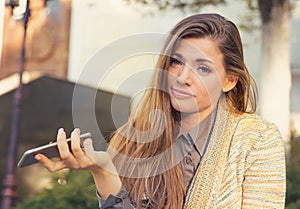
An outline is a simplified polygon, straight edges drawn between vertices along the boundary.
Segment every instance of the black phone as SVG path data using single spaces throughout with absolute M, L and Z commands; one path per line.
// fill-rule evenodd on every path
M 48 157 L 48 158 L 59 157 L 59 152 L 56 141 L 52 143 L 41 146 L 25 151 L 18 163 L 17 166 L 20 168 L 34 164 L 38 162 L 34 157 L 37 154 L 42 154 Z M 85 139 L 90 138 L 91 138 L 91 133 L 85 133 L 80 135 L 80 145 L 83 149 L 83 143 Z M 67 142 L 70 149 L 71 147 L 71 139 L 69 138 L 68 137 Z

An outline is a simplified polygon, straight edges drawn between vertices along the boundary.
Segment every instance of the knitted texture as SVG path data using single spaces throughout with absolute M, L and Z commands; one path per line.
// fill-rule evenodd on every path
M 209 144 L 206 152 L 193 179 L 187 195 L 184 208 L 194 209 L 197 208 L 201 209 L 218 208 L 222 209 L 233 208 L 231 209 L 246 208 L 256 209 L 265 208 L 284 208 L 286 185 L 285 160 L 284 144 L 280 134 L 276 126 L 262 119 L 258 115 L 247 114 L 237 115 L 227 111 L 225 105 L 221 104 L 218 108 L 218 112 Z

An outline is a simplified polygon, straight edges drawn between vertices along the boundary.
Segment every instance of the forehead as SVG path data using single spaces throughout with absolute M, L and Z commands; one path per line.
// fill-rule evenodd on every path
M 175 53 L 177 53 L 183 56 L 183 58 L 187 59 L 191 58 L 189 59 L 196 58 L 194 59 L 202 58 L 206 58 L 212 61 L 219 62 L 223 62 L 223 55 L 218 46 L 216 42 L 209 38 L 187 38 L 189 39 L 184 39 L 180 40 L 180 41 L 176 49 L 175 48 Z

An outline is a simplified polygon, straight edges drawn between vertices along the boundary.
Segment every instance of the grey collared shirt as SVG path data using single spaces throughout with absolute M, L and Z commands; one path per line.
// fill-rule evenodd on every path
M 205 152 L 207 144 L 211 130 L 214 120 L 215 114 L 214 112 L 211 114 L 200 123 L 189 131 L 189 133 L 185 134 L 180 130 L 175 140 L 175 144 L 178 148 L 176 154 L 179 164 L 180 168 L 182 169 L 185 192 L 187 192 L 190 183 L 198 167 Z
M 189 131 L 186 135 L 183 130 L 179 129 L 174 142 L 174 149 L 176 157 L 183 174 L 183 181 L 186 194 L 188 188 L 205 152 L 215 119 L 216 114 L 216 110 L 215 110 L 200 123 Z M 121 190 L 117 195 L 110 195 L 107 199 L 103 199 L 97 194 L 99 202 L 99 207 L 104 209 L 108 208 L 123 209 L 132 209 L 134 208 L 129 199 L 128 194 L 123 186 Z

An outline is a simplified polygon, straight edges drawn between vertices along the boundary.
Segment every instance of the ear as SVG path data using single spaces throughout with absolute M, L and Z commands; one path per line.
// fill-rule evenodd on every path
M 233 89 L 236 85 L 238 81 L 238 76 L 236 75 L 231 74 L 227 74 L 226 82 L 224 83 L 223 88 L 223 92 L 227 92 Z

